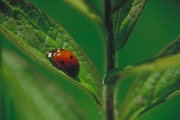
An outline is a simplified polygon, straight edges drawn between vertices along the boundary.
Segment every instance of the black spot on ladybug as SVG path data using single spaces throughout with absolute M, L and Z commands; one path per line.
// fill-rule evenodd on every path
M 73 56 L 71 54 L 70 59 L 73 59 Z
M 65 61 L 63 60 L 59 63 L 62 65 L 66 64 L 65 63 Z

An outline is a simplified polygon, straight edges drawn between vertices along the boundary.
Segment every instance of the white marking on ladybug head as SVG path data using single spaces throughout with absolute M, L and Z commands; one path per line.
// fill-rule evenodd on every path
M 48 58 L 51 58 L 52 57 L 52 53 L 48 52 L 47 55 Z

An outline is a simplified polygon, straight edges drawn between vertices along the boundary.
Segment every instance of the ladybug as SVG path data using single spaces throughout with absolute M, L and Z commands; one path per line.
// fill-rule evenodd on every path
M 56 50 L 49 51 L 46 56 L 53 65 L 57 68 L 63 71 L 67 74 L 69 74 L 75 77 L 77 77 L 77 76 L 79 72 L 79 62 L 77 58 L 72 52 L 65 49 L 54 49 Z

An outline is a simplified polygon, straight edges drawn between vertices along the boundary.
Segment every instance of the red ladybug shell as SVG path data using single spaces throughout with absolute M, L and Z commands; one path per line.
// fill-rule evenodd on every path
M 69 74 L 75 76 L 77 76 L 79 72 L 79 62 L 76 56 L 71 52 L 67 50 L 63 49 L 56 49 L 58 50 L 54 50 L 48 53 L 48 58 L 51 58 L 52 62 L 54 62 L 54 64 L 55 64 L 57 68 L 59 68 Z

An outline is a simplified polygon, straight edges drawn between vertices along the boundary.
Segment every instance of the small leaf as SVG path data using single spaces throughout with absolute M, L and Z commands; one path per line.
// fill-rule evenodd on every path
M 102 3 L 104 3 L 100 0 L 95 2 L 98 3 L 99 3 L 98 6 L 94 4 L 94 2 L 90 0 L 63 0 L 66 2 L 77 10 L 81 12 L 82 13 L 94 23 L 98 29 L 98 31 L 103 39 L 104 39 L 104 35 L 105 37 L 107 33 L 106 30 L 106 29 L 103 22 L 103 15 L 102 11 L 103 5 Z
M 7 87 L 7 93 L 6 97 L 7 97 L 11 98 L 11 102 L 12 102 L 14 107 L 10 108 L 8 112 L 13 112 L 10 110 L 15 109 L 18 114 L 19 117 L 24 120 L 35 120 L 39 119 L 46 120 L 52 120 L 50 119 L 57 120 L 85 120 L 87 119 L 83 114 L 82 110 L 79 109 L 72 98 L 65 93 L 57 84 L 52 81 L 48 79 L 32 65 L 27 62 L 14 52 L 5 50 L 3 53 L 3 71 L 4 83 Z M 11 116 L 12 116 L 15 113 L 11 113 Z M 9 106 L 5 106 L 6 109 Z M 7 116 L 8 119 L 10 116 Z
M 85 89 L 89 93 L 93 96 L 99 105 L 102 105 L 102 79 L 94 66 L 83 51 L 79 46 L 67 32 L 59 25 L 55 22 L 44 12 L 40 10 L 34 5 L 23 0 L 0 0 L 0 32 L 9 40 L 14 44 L 22 51 L 39 63 L 42 64 L 63 77 L 71 81 Z M 78 77 L 74 77 L 66 75 L 65 73 L 55 68 L 45 57 L 46 53 L 50 50 L 58 49 L 56 48 L 61 48 L 66 49 L 74 53 L 77 57 L 79 61 L 80 65 L 80 71 Z
M 98 11 L 94 5 L 90 0 L 72 0 L 74 1 L 70 0 L 63 0 L 68 3 L 75 8 L 81 12 L 93 21 L 96 22 L 102 22 L 102 18 Z
M 129 91 L 126 96 L 122 105 L 120 108 L 119 113 L 119 118 L 123 120 L 127 119 L 129 120 L 133 120 L 144 113 L 157 105 L 161 103 L 171 94 L 175 91 L 179 89 L 180 89 L 180 61 L 179 63 L 180 55 L 180 50 L 178 46 L 180 45 L 180 37 L 178 37 L 175 41 L 171 43 L 166 47 L 159 53 L 156 55 L 154 59 L 149 61 L 150 62 L 145 62 L 138 65 L 136 65 L 125 72 L 134 73 L 138 73 L 138 74 Z
M 115 40 L 115 48 L 116 50 L 120 50 L 125 44 L 130 34 L 138 19 L 143 9 L 146 2 L 146 0 L 128 0 L 120 9 L 115 12 L 113 16 L 114 16 L 114 24 L 115 28 L 114 32 Z

